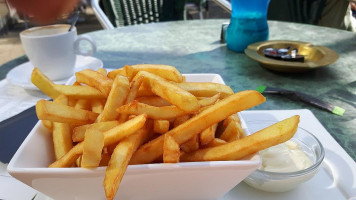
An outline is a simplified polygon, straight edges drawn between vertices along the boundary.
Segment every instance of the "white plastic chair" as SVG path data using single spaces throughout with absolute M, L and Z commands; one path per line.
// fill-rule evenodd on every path
M 101 8 L 99 4 L 99 0 L 91 0 L 91 5 L 93 9 L 94 13 L 102 26 L 105 29 L 113 29 L 115 28 L 106 15 Z

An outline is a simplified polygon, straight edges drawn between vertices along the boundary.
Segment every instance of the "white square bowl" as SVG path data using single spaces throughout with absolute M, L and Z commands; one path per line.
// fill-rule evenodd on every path
M 245 178 L 259 167 L 261 160 L 258 154 L 245 160 L 232 161 L 196 162 L 172 164 L 156 164 L 134 165 L 128 166 L 115 199 L 160 200 L 173 199 L 182 200 L 199 200 L 217 199 L 233 188 Z M 22 144 L 8 165 L 8 171 L 12 176 L 39 191 L 55 199 L 77 200 L 86 199 L 105 199 L 105 193 L 102 185 L 106 167 L 99 167 L 95 169 L 73 168 L 47 168 L 54 160 L 53 144 L 51 134 L 39 121 Z M 209 82 L 224 83 L 220 75 L 216 74 L 185 74 L 187 82 Z M 243 128 L 248 135 L 248 131 L 246 125 L 241 118 Z

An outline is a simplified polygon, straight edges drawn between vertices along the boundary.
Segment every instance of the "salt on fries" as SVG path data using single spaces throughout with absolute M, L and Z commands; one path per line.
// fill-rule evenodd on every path
M 263 103 L 265 99 L 259 92 L 250 90 L 234 93 L 229 86 L 215 83 L 196 83 L 186 82 L 184 76 L 174 67 L 166 65 L 141 64 L 128 66 L 107 73 L 103 68 L 96 71 L 87 69 L 76 73 L 76 82 L 72 85 L 59 85 L 52 83 L 37 67 L 33 70 L 31 79 L 34 84 L 55 101 L 39 100 L 36 105 L 36 112 L 43 125 L 53 133 L 55 160 L 49 167 L 55 168 L 64 167 L 76 167 L 94 168 L 100 166 L 107 166 L 103 185 L 107 199 L 113 199 L 115 196 L 128 165 L 158 162 L 169 163 L 222 160 L 235 160 L 288 140 L 295 134 L 299 121 L 299 116 L 294 116 L 269 127 L 249 136 L 244 135 L 239 118 L 236 113 Z

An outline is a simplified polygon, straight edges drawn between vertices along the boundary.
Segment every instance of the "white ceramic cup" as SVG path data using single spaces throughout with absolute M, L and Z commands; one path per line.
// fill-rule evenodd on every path
M 21 42 L 28 57 L 33 66 L 39 68 L 50 80 L 61 80 L 69 77 L 73 75 L 77 54 L 87 56 L 91 56 L 96 50 L 96 43 L 88 36 L 77 36 L 77 32 L 74 26 L 71 31 L 68 31 L 71 25 L 63 24 L 59 24 L 57 25 L 53 25 L 30 28 L 20 33 Z M 84 51 L 79 45 L 82 40 L 85 40 L 89 42 L 91 47 L 89 51 Z

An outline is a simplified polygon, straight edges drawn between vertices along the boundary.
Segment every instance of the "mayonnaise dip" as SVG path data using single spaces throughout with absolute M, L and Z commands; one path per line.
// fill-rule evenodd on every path
M 264 150 L 260 151 L 260 155 L 262 158 L 262 165 L 260 169 L 265 171 L 274 172 L 278 172 L 282 173 L 287 172 L 292 172 L 299 171 L 305 169 L 309 167 L 313 164 L 311 160 L 301 148 L 299 144 L 293 141 L 287 141 L 287 142 L 274 146 Z

